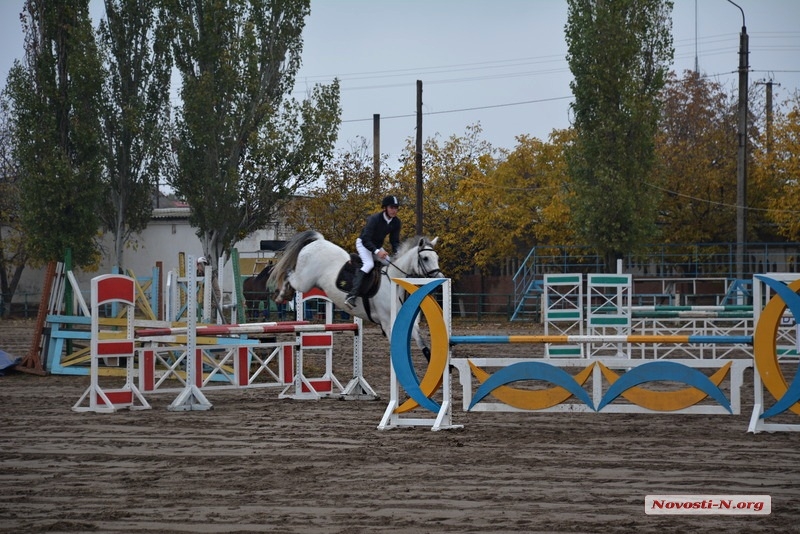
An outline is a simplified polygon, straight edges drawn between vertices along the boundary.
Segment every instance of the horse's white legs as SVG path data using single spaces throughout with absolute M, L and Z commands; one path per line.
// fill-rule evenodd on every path
M 429 360 L 430 354 L 430 349 L 421 333 L 420 324 L 420 318 L 418 315 L 414 321 L 414 322 L 411 332 L 411 336 L 415 342 L 419 350 L 421 350 L 426 360 Z M 392 329 L 393 325 L 390 320 L 385 318 L 380 321 L 382 330 L 391 344 L 392 334 Z
M 426 360 L 430 362 L 430 357 L 431 353 L 430 349 L 423 338 L 421 332 L 419 325 L 419 318 L 418 316 L 414 323 L 412 331 L 412 337 L 415 341 L 418 347 L 422 352 Z

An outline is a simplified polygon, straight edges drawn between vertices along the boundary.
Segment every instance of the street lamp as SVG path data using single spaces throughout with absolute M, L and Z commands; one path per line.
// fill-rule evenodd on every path
M 726 0 L 741 11 L 743 22 L 740 37 L 739 61 L 738 128 L 737 179 L 736 222 L 736 277 L 739 281 L 744 277 L 744 259 L 746 240 L 746 220 L 747 216 L 746 207 L 747 155 L 747 126 L 748 104 L 747 94 L 748 90 L 748 72 L 749 40 L 746 28 L 744 10 L 731 0 Z

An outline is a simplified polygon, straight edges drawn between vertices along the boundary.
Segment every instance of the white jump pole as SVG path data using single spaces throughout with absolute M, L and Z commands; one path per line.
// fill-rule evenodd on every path
M 185 386 L 183 390 L 167 409 L 171 411 L 190 411 L 208 410 L 213 407 L 197 385 L 202 382 L 202 362 L 201 353 L 198 352 L 196 338 L 196 290 L 197 282 L 195 269 L 188 269 L 188 286 L 187 325 L 186 370 L 186 377 Z M 187 256 L 188 264 L 194 267 L 196 259 L 192 256 Z

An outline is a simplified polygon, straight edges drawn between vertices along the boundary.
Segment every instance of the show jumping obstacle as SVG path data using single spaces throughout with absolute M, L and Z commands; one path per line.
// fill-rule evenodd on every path
M 740 412 L 744 371 L 755 363 L 747 351 L 741 358 L 632 358 L 628 349 L 631 345 L 656 346 L 675 344 L 726 345 L 742 349 L 755 347 L 756 381 L 754 410 L 749 430 L 800 430 L 800 425 L 770 425 L 763 420 L 789 410 L 800 414 L 800 377 L 788 386 L 780 372 L 779 353 L 797 358 L 797 335 L 794 327 L 782 329 L 794 334 L 790 348 L 778 332 L 787 304 L 795 316 L 800 315 L 799 279 L 788 285 L 767 276 L 757 278 L 776 293 L 764 309 L 765 316 L 759 319 L 755 335 L 641 335 L 618 333 L 629 324 L 630 313 L 607 305 L 625 293 L 619 277 L 606 278 L 600 282 L 608 287 L 600 294 L 609 301 L 600 306 L 588 306 L 590 317 L 599 318 L 593 326 L 612 330 L 616 333 L 566 334 L 535 336 L 451 336 L 450 281 L 403 279 L 393 280 L 412 295 L 396 313 L 392 339 L 392 369 L 389 405 L 378 428 L 385 429 L 403 426 L 429 426 L 434 430 L 457 427 L 451 417 L 450 368 L 458 369 L 461 386 L 464 411 L 562 411 L 616 413 L 733 414 Z M 538 358 L 452 358 L 451 346 L 485 344 L 529 343 L 571 347 L 599 345 L 608 351 L 607 355 L 563 358 L 556 350 Z M 409 321 L 422 310 L 431 328 L 432 353 L 428 369 L 421 381 L 413 370 L 408 341 Z M 762 382 L 779 402 L 764 412 Z M 411 410 L 426 410 L 435 414 L 434 418 L 416 417 Z M 441 291 L 442 309 L 434 302 L 425 304 Z M 527 383 L 533 382 L 550 384 L 547 388 L 532 388 Z M 401 387 L 410 399 L 400 404 Z M 654 390 L 642 384 L 665 383 Z M 763 302 L 761 293 L 757 293 L 755 302 Z M 610 283 L 618 286 L 608 291 Z M 570 311 L 577 312 L 577 303 Z
M 322 292 L 298 296 L 296 309 L 300 310 L 313 299 L 326 299 L 326 324 L 314 324 L 300 320 L 295 321 L 231 325 L 196 325 L 195 276 L 190 270 L 186 325 L 181 327 L 158 327 L 133 330 L 133 309 L 128 309 L 129 327 L 125 345 L 120 347 L 113 355 L 125 358 L 127 365 L 124 393 L 130 391 L 145 407 L 149 407 L 142 395 L 157 392 L 179 392 L 178 396 L 168 408 L 173 411 L 204 410 L 213 407 L 202 391 L 222 389 L 284 386 L 281 398 L 312 399 L 335 396 L 351 399 L 375 399 L 377 395 L 363 377 L 362 360 L 362 325 L 359 318 L 352 323 L 333 323 L 333 306 Z M 100 333 L 99 307 L 93 301 L 91 386 L 75 407 L 76 411 L 110 411 L 133 406 L 130 396 L 114 392 L 115 397 L 109 395 L 98 386 L 98 358 L 111 354 L 102 342 L 94 344 Z M 333 374 L 333 335 L 337 332 L 353 332 L 353 378 L 345 388 Z M 303 368 L 304 356 L 310 351 L 324 351 L 326 372 L 321 378 L 309 378 L 305 376 Z M 93 298 L 100 298 L 99 304 L 113 300 L 103 294 L 104 276 L 93 280 Z M 292 340 L 272 340 L 265 342 L 243 336 L 291 334 Z M 198 344 L 198 336 L 217 340 L 218 344 Z M 116 275 L 115 282 L 126 286 L 133 279 Z M 87 397 L 91 399 L 88 408 L 80 406 Z M 101 291 L 94 291 L 96 279 Z M 134 344 L 147 345 L 134 349 Z
M 294 331 L 299 334 L 296 343 L 297 347 L 294 353 L 294 365 L 295 373 L 291 382 L 278 397 L 282 398 L 305 399 L 318 399 L 323 396 L 338 396 L 349 399 L 372 400 L 379 398 L 363 376 L 362 318 L 353 317 L 354 323 L 334 323 L 334 303 L 322 290 L 315 288 L 305 293 L 297 292 L 295 299 L 295 309 L 298 321 L 302 318 L 306 305 L 314 301 L 324 301 L 326 325 L 301 325 Z M 344 388 L 333 373 L 333 331 L 353 331 L 353 378 Z M 320 378 L 308 379 L 304 373 L 304 359 L 307 354 L 322 350 L 325 357 L 325 372 Z M 314 326 L 323 328 L 309 328 Z
M 800 372 L 789 383 L 783 374 L 787 360 L 796 365 L 800 348 L 796 318 L 800 316 L 800 280 L 797 276 L 780 273 L 754 277 L 755 327 L 754 335 L 674 335 L 620 333 L 620 326 L 627 323 L 626 311 L 615 310 L 609 303 L 626 292 L 620 287 L 602 294 L 609 302 L 597 307 L 587 300 L 589 313 L 605 315 L 594 325 L 615 329 L 616 333 L 472 336 L 451 336 L 451 299 L 449 279 L 393 279 L 390 400 L 378 429 L 429 425 L 434 430 L 460 427 L 452 421 L 451 368 L 459 371 L 464 411 L 563 411 L 617 413 L 740 413 L 744 370 L 754 365 L 754 407 L 748 431 L 800 431 L 792 413 L 800 416 Z M 260 373 L 270 373 L 286 387 L 282 395 L 294 398 L 317 398 L 331 391 L 376 398 L 361 374 L 360 324 L 333 324 L 331 303 L 326 310 L 326 324 L 310 324 L 303 321 L 205 327 L 196 325 L 196 303 L 190 301 L 186 331 L 173 328 L 140 330 L 149 340 L 186 334 L 186 346 L 135 348 L 134 311 L 136 300 L 135 280 L 123 275 L 103 275 L 92 280 L 91 369 L 90 385 L 72 409 L 76 411 L 112 412 L 121 408 L 150 409 L 142 393 L 160 389 L 161 379 L 171 374 L 184 384 L 169 410 L 206 410 L 212 407 L 202 391 L 220 377 L 231 387 L 258 387 Z M 558 346 L 601 345 L 610 354 L 577 358 L 554 357 L 555 352 L 538 358 L 452 358 L 451 347 L 485 344 L 525 343 Z M 632 358 L 625 349 L 633 345 L 661 346 L 669 344 L 752 347 L 752 358 Z M 330 333 L 351 330 L 358 338 L 354 358 L 354 379 L 346 389 L 332 375 Z M 412 362 L 410 341 L 420 310 L 425 316 L 432 336 L 429 366 L 420 380 Z M 254 333 L 296 335 L 294 343 L 261 343 L 252 339 L 232 339 L 230 344 L 198 347 L 197 333 L 239 335 Z M 124 358 L 127 371 L 122 389 L 101 388 L 98 378 L 99 358 Z M 318 384 L 304 376 L 302 350 L 325 349 L 326 373 Z M 102 330 L 98 309 L 105 304 L 122 305 L 126 323 L 123 330 Z M 277 376 L 267 365 L 274 356 L 263 358 L 254 349 L 269 346 L 282 365 Z M 547 388 L 516 387 L 532 380 L 549 384 Z M 409 293 L 402 306 L 398 306 L 398 290 Z M 640 387 L 651 382 L 667 382 L 658 389 Z M 434 417 L 420 417 L 416 410 L 432 412 Z M 765 400 L 765 389 L 774 397 L 775 403 Z M 195 275 L 189 274 L 190 289 L 195 287 Z M 618 280 L 599 280 L 600 284 L 616 284 Z M 169 367 L 157 371 L 156 360 Z M 440 290 L 442 307 L 433 296 Z M 172 354 L 171 358 L 159 355 L 161 350 Z M 409 397 L 401 402 L 401 388 Z M 225 352 L 220 359 L 210 352 Z M 297 307 L 299 314 L 304 307 L 304 300 Z
M 104 413 L 113 412 L 120 408 L 139 409 L 149 409 L 150 406 L 134 383 L 134 320 L 136 300 L 135 280 L 127 276 L 110 274 L 93 278 L 91 284 L 91 356 L 90 385 L 72 409 L 79 412 L 90 411 Z M 118 389 L 103 389 L 99 384 L 99 358 L 120 357 L 126 360 L 126 380 L 124 386 Z M 126 326 L 123 332 L 104 332 L 100 330 L 99 307 L 106 304 L 122 304 L 125 308 Z M 88 406 L 83 405 L 88 400 Z

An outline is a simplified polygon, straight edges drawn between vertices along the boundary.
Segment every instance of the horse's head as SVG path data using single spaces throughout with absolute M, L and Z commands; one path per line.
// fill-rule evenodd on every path
M 289 283 L 288 279 L 285 279 L 280 285 L 276 285 L 275 289 L 272 294 L 272 300 L 276 302 L 277 304 L 281 304 L 291 300 L 294 298 L 295 292 L 294 288 Z
M 438 236 L 431 240 L 421 239 L 418 248 L 418 263 L 421 275 L 428 278 L 443 278 L 444 276 L 439 267 L 439 261 L 438 254 L 434 248 L 438 240 Z
M 397 255 L 396 265 L 409 276 L 428 278 L 440 278 L 444 276 L 439 269 L 439 264 L 438 255 L 434 248 L 438 240 L 438 236 L 432 240 L 422 237 L 418 237 L 407 241 L 401 245 Z
M 273 288 L 270 296 L 275 303 L 282 304 L 294 298 L 294 288 L 290 285 L 287 272 L 278 268 L 280 265 L 280 261 L 277 267 L 272 268 L 266 283 L 266 288 L 268 292 L 272 288 Z

